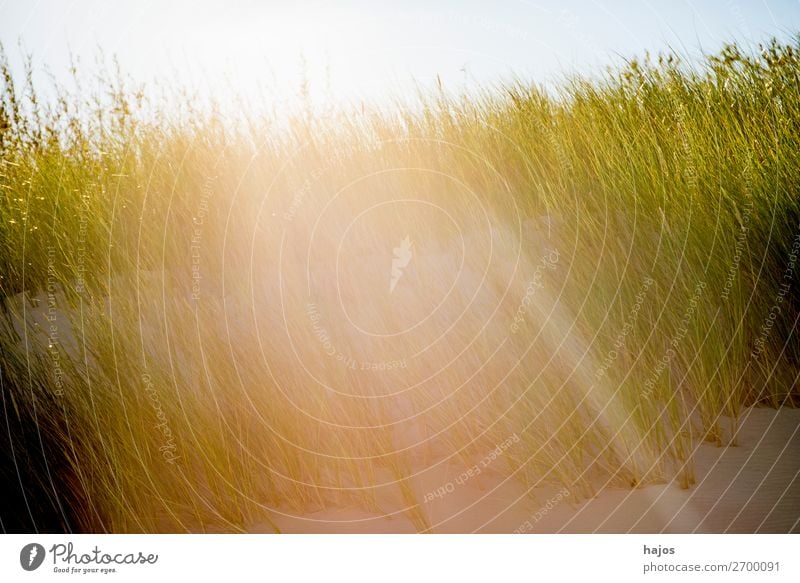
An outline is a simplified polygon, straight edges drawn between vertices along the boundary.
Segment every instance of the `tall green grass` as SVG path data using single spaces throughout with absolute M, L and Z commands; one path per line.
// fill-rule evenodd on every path
M 47 433 L 44 442 L 12 431 L 17 460 L 38 452 L 58 470 L 43 490 L 61 492 L 75 514 L 64 528 L 126 532 L 243 529 L 270 521 L 270 508 L 297 514 L 348 503 L 381 512 L 407 512 L 420 531 L 432 527 L 413 482 L 418 469 L 452 458 L 468 466 L 516 433 L 520 438 L 494 467 L 530 487 L 559 481 L 579 498 L 606 484 L 630 487 L 676 479 L 685 488 L 693 483 L 692 454 L 700 442 L 735 443 L 735 421 L 744 407 L 797 405 L 798 237 L 800 233 L 800 59 L 798 46 L 773 42 L 749 54 L 733 45 L 689 68 L 673 55 L 633 62 L 599 80 L 571 79 L 554 95 L 526 83 L 507 84 L 464 99 L 442 92 L 420 96 L 414 107 L 364 107 L 279 120 L 259 110 L 240 111 L 234 118 L 179 92 L 138 90 L 121 74 L 103 74 L 96 85 L 55 85 L 55 99 L 40 100 L 31 78 L 14 79 L 4 59 L 0 103 L 0 291 L 7 321 L 0 339 L 7 427 L 33 423 Z M 335 270 L 347 227 L 368 206 L 408 198 L 425 199 L 423 210 L 409 204 L 378 214 L 361 238 L 397 242 L 413 228 L 418 264 L 451 245 L 467 232 L 466 264 L 477 278 L 456 278 L 455 295 L 445 295 L 451 281 L 431 279 L 392 306 L 364 282 L 376 249 L 353 248 L 365 258 Z M 403 327 L 406 315 L 436 297 L 448 298 L 435 316 L 405 338 L 354 336 L 338 305 L 385 330 Z M 355 370 L 328 356 L 320 329 L 332 339 L 337 351 L 358 361 L 391 361 L 418 354 L 407 367 L 381 372 Z M 557 253 L 557 265 L 544 266 L 539 286 L 527 287 L 546 253 Z M 528 289 L 530 307 L 517 332 L 508 332 Z M 421 432 L 418 440 L 396 437 L 410 426 Z M 455 221 L 431 218 L 439 208 Z

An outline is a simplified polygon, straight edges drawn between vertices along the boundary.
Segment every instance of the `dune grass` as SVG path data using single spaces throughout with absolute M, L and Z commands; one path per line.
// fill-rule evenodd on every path
M 721 423 L 751 405 L 797 405 L 800 223 L 800 48 L 775 42 L 748 53 L 732 45 L 693 68 L 673 55 L 633 62 L 599 80 L 572 79 L 555 95 L 519 82 L 463 98 L 443 92 L 421 96 L 415 107 L 363 107 L 320 114 L 308 111 L 284 123 L 259 110 L 240 111 L 235 119 L 180 93 L 134 90 L 122 75 L 105 75 L 93 87 L 54 86 L 55 99 L 41 102 L 30 79 L 13 79 L 5 61 L 0 102 L 0 290 L 5 314 L 1 344 L 6 469 L 37 483 L 19 494 L 23 528 L 127 532 L 238 531 L 271 521 L 271 508 L 291 514 L 344 505 L 408 514 L 420 531 L 432 527 L 414 487 L 415 474 L 447 458 L 469 466 L 516 434 L 493 468 L 529 487 L 559 482 L 577 499 L 604 485 L 632 487 L 676 479 L 685 488 L 693 483 L 692 453 L 700 442 L 735 443 L 735 432 Z M 414 247 L 405 282 L 388 294 L 392 249 L 410 232 Z M 29 492 L 42 491 L 57 517 L 43 524 Z

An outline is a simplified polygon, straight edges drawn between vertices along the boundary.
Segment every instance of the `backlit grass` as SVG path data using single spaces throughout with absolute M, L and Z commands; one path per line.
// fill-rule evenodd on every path
M 684 488 L 693 484 L 692 453 L 700 442 L 735 443 L 735 432 L 722 421 L 756 403 L 777 407 L 797 404 L 800 216 L 800 59 L 797 46 L 773 43 L 748 54 L 733 45 L 694 68 L 671 56 L 635 61 L 600 80 L 572 79 L 555 96 L 523 83 L 507 84 L 464 98 L 443 92 L 420 96 L 413 106 L 343 108 L 324 115 L 307 109 L 288 121 L 254 109 L 226 115 L 178 92 L 133 88 L 122 75 L 104 75 L 94 87 L 54 86 L 55 100 L 40 101 L 30 79 L 13 79 L 6 64 L 0 103 L 0 293 L 6 310 L 0 345 L 2 357 L 6 485 L 33 480 L 18 496 L 22 528 L 128 531 L 242 530 L 275 517 L 268 509 L 293 514 L 346 505 L 409 516 L 419 530 L 432 529 L 413 477 L 445 459 L 458 460 L 466 468 L 515 434 L 519 437 L 491 467 L 531 488 L 548 483 L 564 484 L 576 500 L 604 485 L 632 487 L 676 479 Z M 413 243 L 412 257 L 390 294 L 393 250 L 407 235 Z M 33 503 L 32 490 L 50 494 Z

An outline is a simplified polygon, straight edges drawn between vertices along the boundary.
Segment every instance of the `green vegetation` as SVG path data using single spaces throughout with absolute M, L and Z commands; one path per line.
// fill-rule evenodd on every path
M 752 55 L 732 46 L 693 69 L 672 56 L 637 61 L 601 80 L 572 80 L 555 96 L 521 82 L 468 98 L 426 94 L 415 107 L 345 109 L 323 115 L 307 111 L 285 122 L 259 111 L 241 111 L 235 120 L 182 94 L 132 89 L 122 75 L 103 76 L 93 88 L 54 86 L 55 99 L 40 100 L 32 83 L 13 79 L 5 63 L 0 108 L 0 294 L 6 310 L 0 342 L 6 428 L 39 426 L 58 488 L 67 483 L 64 503 L 77 509 L 72 528 L 121 532 L 240 530 L 269 520 L 268 507 L 294 513 L 349 503 L 386 513 L 406 509 L 421 531 L 430 527 L 412 477 L 422 455 L 427 464 L 451 455 L 468 466 L 513 435 L 520 437 L 492 467 L 532 487 L 548 482 L 564 484 L 574 496 L 589 495 L 604 484 L 628 487 L 677 479 L 685 488 L 693 483 L 691 456 L 699 442 L 735 443 L 735 431 L 724 423 L 751 405 L 797 405 L 800 219 L 800 47 L 772 43 Z M 474 289 L 458 278 L 455 296 L 444 294 L 453 281 L 429 282 L 406 302 L 414 308 L 433 296 L 447 298 L 437 316 L 404 337 L 353 337 L 337 305 L 356 318 L 384 306 L 369 286 L 336 253 L 352 220 L 369 206 L 406 198 L 425 199 L 431 205 L 377 216 L 371 230 L 396 245 L 413 225 L 417 264 L 434 242 L 445 248 L 455 235 L 450 220 L 432 220 L 433 208 L 444 209 L 462 232 L 491 233 L 467 243 L 467 266 L 488 263 L 488 277 Z M 559 224 L 544 240 L 559 260 L 526 289 L 543 252 L 523 234 L 532 224 Z M 397 448 L 401 401 L 429 439 Z M 40 440 L 13 430 L 16 455 L 42 457 Z M 404 361 L 407 366 L 380 372 L 361 370 L 361 362 Z M 522 324 L 509 331 L 528 288 L 535 297 Z M 399 326 L 407 312 L 370 316 L 386 330 Z M 478 228 L 486 218 L 520 237 L 509 239 Z M 383 492 L 400 490 L 399 505 L 386 508 Z M 391 247 L 379 279 L 388 281 Z M 359 365 L 344 367 L 330 350 Z M 491 308 L 468 301 L 473 292 Z

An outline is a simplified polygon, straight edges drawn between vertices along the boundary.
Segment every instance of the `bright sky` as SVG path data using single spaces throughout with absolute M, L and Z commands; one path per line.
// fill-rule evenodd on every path
M 574 0 L 456 0 L 385 2 L 354 0 L 289 2 L 241 0 L 0 0 L 0 39 L 14 58 L 20 54 L 16 47 L 20 38 L 37 62 L 47 64 L 56 76 L 63 76 L 68 66 L 68 50 L 91 62 L 99 46 L 108 54 L 117 54 L 124 70 L 135 79 L 164 78 L 217 88 L 227 83 L 247 94 L 260 83 L 285 100 L 297 95 L 305 69 L 311 95 L 318 101 L 341 98 L 371 97 L 431 83 L 438 76 L 453 90 L 516 76 L 546 83 L 566 72 L 595 72 L 620 59 L 671 46 L 686 55 L 697 56 L 700 50 L 711 52 L 730 39 L 757 44 L 773 35 L 785 39 L 800 30 L 800 0 L 709 0 L 664 2 L 607 0 L 578 2 Z

